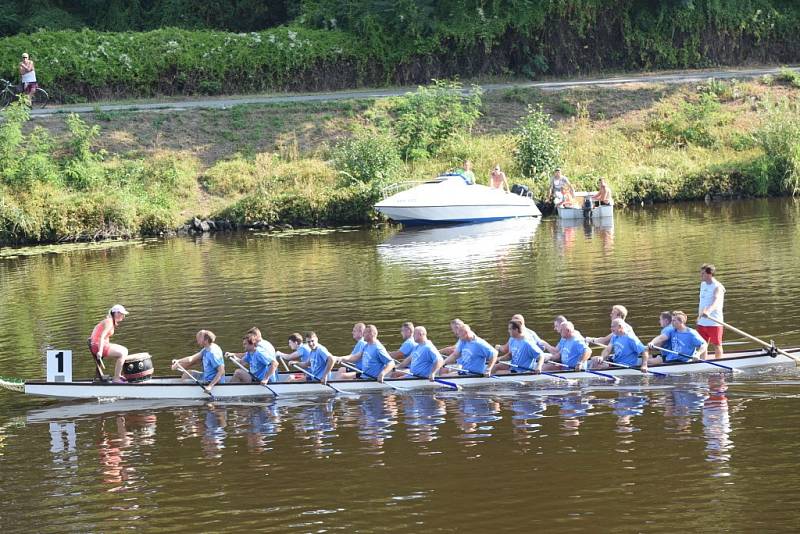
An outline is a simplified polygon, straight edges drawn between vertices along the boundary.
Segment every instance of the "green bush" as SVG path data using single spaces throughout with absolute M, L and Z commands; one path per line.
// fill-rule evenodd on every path
M 344 187 L 356 184 L 373 184 L 378 186 L 392 180 L 398 173 L 402 166 L 402 162 L 394 139 L 388 135 L 373 131 L 362 131 L 352 138 L 344 140 L 337 145 L 332 152 L 333 165 L 338 172 L 340 177 L 339 184 Z
M 684 101 L 677 106 L 667 103 L 662 104 L 650 122 L 649 128 L 655 136 L 655 142 L 660 145 L 680 148 L 692 145 L 707 147 L 715 146 L 718 141 L 712 132 L 712 128 L 723 123 L 726 119 L 720 112 L 721 108 L 717 94 L 709 92 L 699 94 L 698 102 Z
M 541 104 L 535 106 L 529 104 L 526 116 L 521 119 L 515 131 L 516 141 L 514 155 L 517 171 L 522 175 L 528 178 L 543 178 L 550 172 L 559 165 L 562 143 L 562 139 L 553 126 L 550 116 L 543 111 Z
M 775 105 L 769 110 L 765 124 L 756 137 L 766 157 L 767 164 L 762 164 L 762 169 L 766 169 L 771 178 L 770 192 L 776 194 L 786 194 L 797 195 L 800 191 L 800 112 L 796 104 L 784 101 Z
M 406 94 L 393 100 L 390 110 L 394 117 L 393 126 L 402 157 L 407 160 L 425 159 L 436 154 L 452 136 L 470 132 L 472 127 L 480 116 L 481 100 L 481 90 L 475 85 L 465 96 L 460 82 L 435 80 L 432 85 L 418 88 L 416 92 Z

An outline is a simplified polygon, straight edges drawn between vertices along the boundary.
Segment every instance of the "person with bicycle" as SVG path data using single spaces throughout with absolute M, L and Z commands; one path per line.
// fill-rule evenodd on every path
M 36 79 L 34 64 L 30 58 L 28 53 L 25 51 L 22 55 L 22 59 L 19 65 L 19 69 L 23 91 L 30 96 L 32 97 L 38 86 Z

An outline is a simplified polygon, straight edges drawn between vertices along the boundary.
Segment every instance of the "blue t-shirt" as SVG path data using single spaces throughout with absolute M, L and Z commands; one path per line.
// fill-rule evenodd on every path
M 276 359 L 274 352 L 270 353 L 264 350 L 264 346 L 260 342 L 254 351 L 245 353 L 243 360 L 244 362 L 249 364 L 250 372 L 260 381 L 264 380 L 265 375 L 272 364 Z M 275 373 L 273 373 L 269 378 L 269 382 L 273 382 L 277 381 L 276 372 L 277 374 L 277 368 Z
M 672 340 L 670 339 L 671 335 L 676 329 L 670 324 L 663 328 L 660 333 L 661 335 L 666 336 L 667 340 L 663 343 L 662 347 L 668 350 L 673 350 Z
M 524 329 L 524 336 L 540 349 L 543 351 L 546 350 L 546 343 L 540 338 L 536 332 L 526 327 Z
M 221 348 L 217 344 L 213 343 L 210 346 L 202 349 L 201 355 L 203 367 L 203 381 L 207 383 L 211 382 L 215 377 L 220 366 L 224 366 L 224 360 Z
M 639 364 L 639 355 L 646 350 L 646 346 L 642 344 L 640 340 L 635 335 L 626 334 L 621 336 L 614 334 L 610 340 L 610 344 L 613 348 L 613 361 L 620 364 L 634 367 Z
M 533 368 L 535 362 L 538 362 L 538 359 L 542 352 L 532 339 L 527 336 L 519 339 L 509 338 L 508 343 L 509 350 L 512 356 L 511 361 L 511 365 L 517 365 L 524 369 L 528 369 Z
M 313 350 L 309 350 L 309 358 L 310 364 L 309 371 L 315 378 L 319 380 L 323 378 L 323 374 L 328 363 L 328 359 L 331 355 L 329 351 L 322 344 L 317 344 L 317 347 Z
M 583 337 L 578 335 L 576 331 L 572 338 L 568 339 L 562 338 L 559 342 L 557 346 L 560 352 L 561 358 L 561 363 L 573 368 L 577 366 L 588 347 Z
M 672 331 L 669 339 L 672 345 L 672 350 L 688 357 L 692 356 L 696 349 L 706 343 L 697 331 L 691 328 L 687 327 L 682 333 L 677 330 Z M 687 359 L 671 353 L 666 353 L 666 361 L 685 361 Z
M 412 360 L 409 368 L 412 374 L 421 377 L 426 377 L 430 376 L 431 372 L 437 361 L 442 358 L 434 344 L 429 339 L 423 344 L 417 344 L 411 354 Z
M 487 342 L 481 338 L 476 336 L 475 338 L 469 341 L 459 340 L 456 345 L 456 349 L 459 353 L 459 357 L 456 362 L 466 370 L 474 373 L 481 374 L 485 373 L 487 361 L 495 354 L 495 349 Z
M 350 355 L 362 353 L 367 346 L 367 342 L 361 337 L 354 345 L 351 351 Z M 362 354 L 362 358 L 355 362 L 350 365 L 352 365 L 360 370 L 363 370 L 364 359 Z
M 307 344 L 303 343 L 303 344 L 299 345 L 295 352 L 297 352 L 299 356 L 299 360 L 302 364 L 309 360 L 311 352 Z
M 403 357 L 404 358 L 408 357 L 413 351 L 417 345 L 412 337 L 407 338 L 401 345 L 398 350 L 402 353 Z
M 388 352 L 379 340 L 365 346 L 361 360 L 361 368 L 363 373 L 371 378 L 376 378 L 382 370 L 392 359 Z

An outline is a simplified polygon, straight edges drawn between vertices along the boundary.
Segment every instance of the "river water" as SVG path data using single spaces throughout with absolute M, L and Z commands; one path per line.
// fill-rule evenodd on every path
M 0 521 L 4 532 L 166 531 L 170 532 L 269 531 L 572 531 L 671 532 L 677 530 L 718 531 L 795 531 L 800 523 L 794 495 L 800 488 L 796 444 L 800 435 L 800 372 L 784 368 L 770 371 L 626 381 L 620 388 L 599 381 L 576 387 L 499 385 L 461 393 L 387 394 L 214 403 L 54 402 L 0 391 Z M 213 329 L 223 350 L 239 349 L 242 332 L 256 324 L 279 349 L 290 332 L 313 329 L 334 354 L 349 353 L 350 329 L 354 321 L 374 322 L 390 351 L 400 344 L 399 325 L 406 319 L 425 325 L 436 345 L 450 345 L 449 319 L 460 316 L 491 343 L 502 342 L 509 316 L 520 311 L 547 340 L 556 341 L 549 323 L 555 314 L 566 314 L 586 336 L 607 333 L 609 306 L 624 303 L 637 333 L 646 341 L 657 334 L 657 312 L 673 308 L 696 314 L 700 264 L 713 261 L 726 288 L 726 321 L 785 346 L 800 346 L 800 202 L 784 199 L 666 206 L 617 213 L 613 226 L 564 226 L 553 218 L 448 228 L 319 231 L 155 240 L 99 249 L 50 247 L 41 253 L 0 249 L 0 376 L 41 378 L 46 348 L 73 349 L 76 377 L 93 372 L 84 340 L 112 303 L 121 302 L 132 312 L 113 338 L 135 352 L 149 351 L 160 374 L 168 372 L 169 359 L 194 353 L 193 333 L 200 328 Z

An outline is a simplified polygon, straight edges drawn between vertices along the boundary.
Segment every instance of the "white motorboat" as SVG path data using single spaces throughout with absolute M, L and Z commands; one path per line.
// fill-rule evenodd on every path
M 481 185 L 470 183 L 462 174 L 444 174 L 430 181 L 396 184 L 386 192 L 411 186 L 392 195 L 377 203 L 374 208 L 394 221 L 405 225 L 484 222 L 521 217 L 539 217 L 541 213 L 526 188 L 518 188 L 521 194 L 511 193 Z
M 563 206 L 557 206 L 558 214 L 561 219 L 582 219 L 586 218 L 597 219 L 602 219 L 613 218 L 614 210 L 613 205 L 601 205 L 591 200 L 591 198 L 597 192 L 575 192 L 576 206 L 567 207 Z

